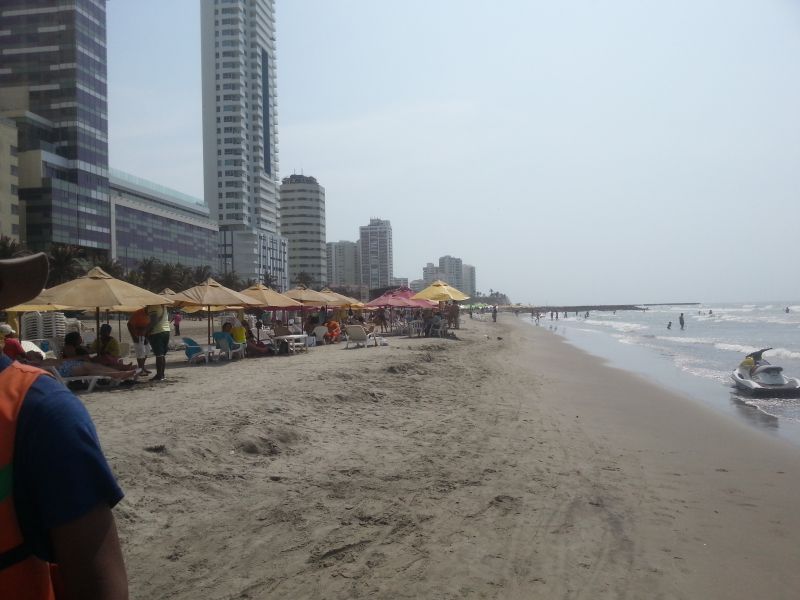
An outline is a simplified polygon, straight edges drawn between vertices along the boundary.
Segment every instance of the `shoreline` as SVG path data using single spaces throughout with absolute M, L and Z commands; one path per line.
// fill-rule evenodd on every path
M 342 345 L 319 348 L 298 356 L 251 359 L 207 367 L 167 365 L 168 382 L 83 396 L 126 497 L 115 510 L 128 566 L 132 597 L 207 598 L 271 597 L 496 598 L 561 597 L 790 598 L 800 586 L 796 563 L 800 524 L 794 505 L 800 491 L 797 449 L 615 368 L 549 334 L 502 314 L 498 323 L 464 319 L 459 341 L 389 337 L 389 346 L 345 351 Z

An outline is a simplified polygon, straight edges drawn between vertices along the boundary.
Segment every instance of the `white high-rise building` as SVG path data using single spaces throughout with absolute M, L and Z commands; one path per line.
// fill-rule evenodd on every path
M 343 241 L 327 243 L 327 281 L 329 286 L 343 287 L 360 285 L 360 269 L 359 265 L 360 259 L 357 242 Z
M 299 175 L 292 175 L 283 179 L 280 189 L 280 203 L 281 231 L 288 243 L 288 277 L 291 284 L 296 283 L 298 275 L 305 274 L 309 278 L 308 285 L 318 289 L 328 283 L 325 208 L 325 190 L 314 177 Z
M 274 0 L 201 0 L 201 29 L 204 177 L 205 198 L 212 216 L 219 224 L 219 267 L 222 272 L 235 271 L 241 279 L 267 281 L 279 289 L 287 288 L 287 242 L 280 232 L 278 175 Z
M 393 255 L 392 232 L 390 221 L 372 218 L 368 226 L 360 226 L 360 250 L 361 284 L 369 289 L 373 289 L 392 286 L 393 276 Z

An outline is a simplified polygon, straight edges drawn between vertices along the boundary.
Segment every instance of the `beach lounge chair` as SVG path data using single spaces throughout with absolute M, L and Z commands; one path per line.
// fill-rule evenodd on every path
M 98 382 L 103 381 L 107 382 L 111 385 L 118 385 L 119 381 L 105 376 L 91 375 L 64 377 L 60 374 L 57 368 L 52 366 L 41 367 L 48 372 L 60 383 L 66 387 L 69 387 L 68 383 L 77 382 L 81 382 L 87 385 L 86 392 L 92 392 L 95 388 Z
M 443 318 L 439 323 L 432 323 L 429 333 L 429 337 L 446 337 L 446 323 Z
M 207 363 L 215 358 L 215 353 L 213 349 L 209 349 L 207 350 L 200 346 L 194 339 L 186 337 L 182 337 L 182 340 L 185 346 L 184 350 L 188 360 L 190 363 L 195 362 L 203 362 Z
M 356 345 L 356 347 L 367 347 L 370 341 L 376 346 L 379 344 L 373 333 L 367 333 L 363 326 L 359 325 L 346 325 L 345 328 L 347 336 L 347 341 L 345 349 L 349 348 L 351 343 Z
M 212 335 L 219 349 L 219 356 L 226 356 L 230 361 L 237 355 L 242 358 L 245 358 L 246 344 L 238 344 L 232 341 L 232 337 L 227 332 L 216 332 Z

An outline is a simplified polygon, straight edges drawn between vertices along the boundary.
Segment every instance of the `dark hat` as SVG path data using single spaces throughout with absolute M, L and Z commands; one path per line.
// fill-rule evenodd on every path
M 34 298 L 41 293 L 47 281 L 48 271 L 48 261 L 44 252 L 32 255 L 0 261 L 0 309 L 8 308 Z

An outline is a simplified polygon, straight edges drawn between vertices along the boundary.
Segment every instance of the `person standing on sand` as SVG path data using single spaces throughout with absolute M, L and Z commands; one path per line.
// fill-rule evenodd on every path
M 181 337 L 180 328 L 180 324 L 182 320 L 182 316 L 180 312 L 175 312 L 172 318 L 173 325 L 175 330 L 175 337 Z
M 166 356 L 168 349 L 170 334 L 170 328 L 168 310 L 162 305 L 152 305 L 144 308 L 149 319 L 148 334 L 148 339 L 156 360 L 156 373 L 151 379 L 151 381 L 161 381 L 165 379 Z
M 679 317 L 679 322 L 681 331 L 682 330 L 684 330 L 685 326 L 684 313 L 681 313 Z
M 148 346 L 147 333 L 149 326 L 149 318 L 143 308 L 132 313 L 127 323 L 127 327 L 134 345 L 135 355 L 138 367 L 142 375 L 150 375 L 150 371 L 146 369 L 145 365 L 148 353 Z
M 497 320 L 497 307 L 498 306 L 494 305 L 492 307 L 492 318 L 493 322 L 496 322 Z
M 127 576 L 112 509 L 124 497 L 102 452 L 93 423 L 83 404 L 74 394 L 43 371 L 0 356 L 0 476 L 0 595 L 2 599 L 51 600 L 56 597 L 98 600 L 128 600 Z M 47 257 L 43 253 L 0 262 L 0 309 L 32 299 L 46 285 L 48 269 Z

